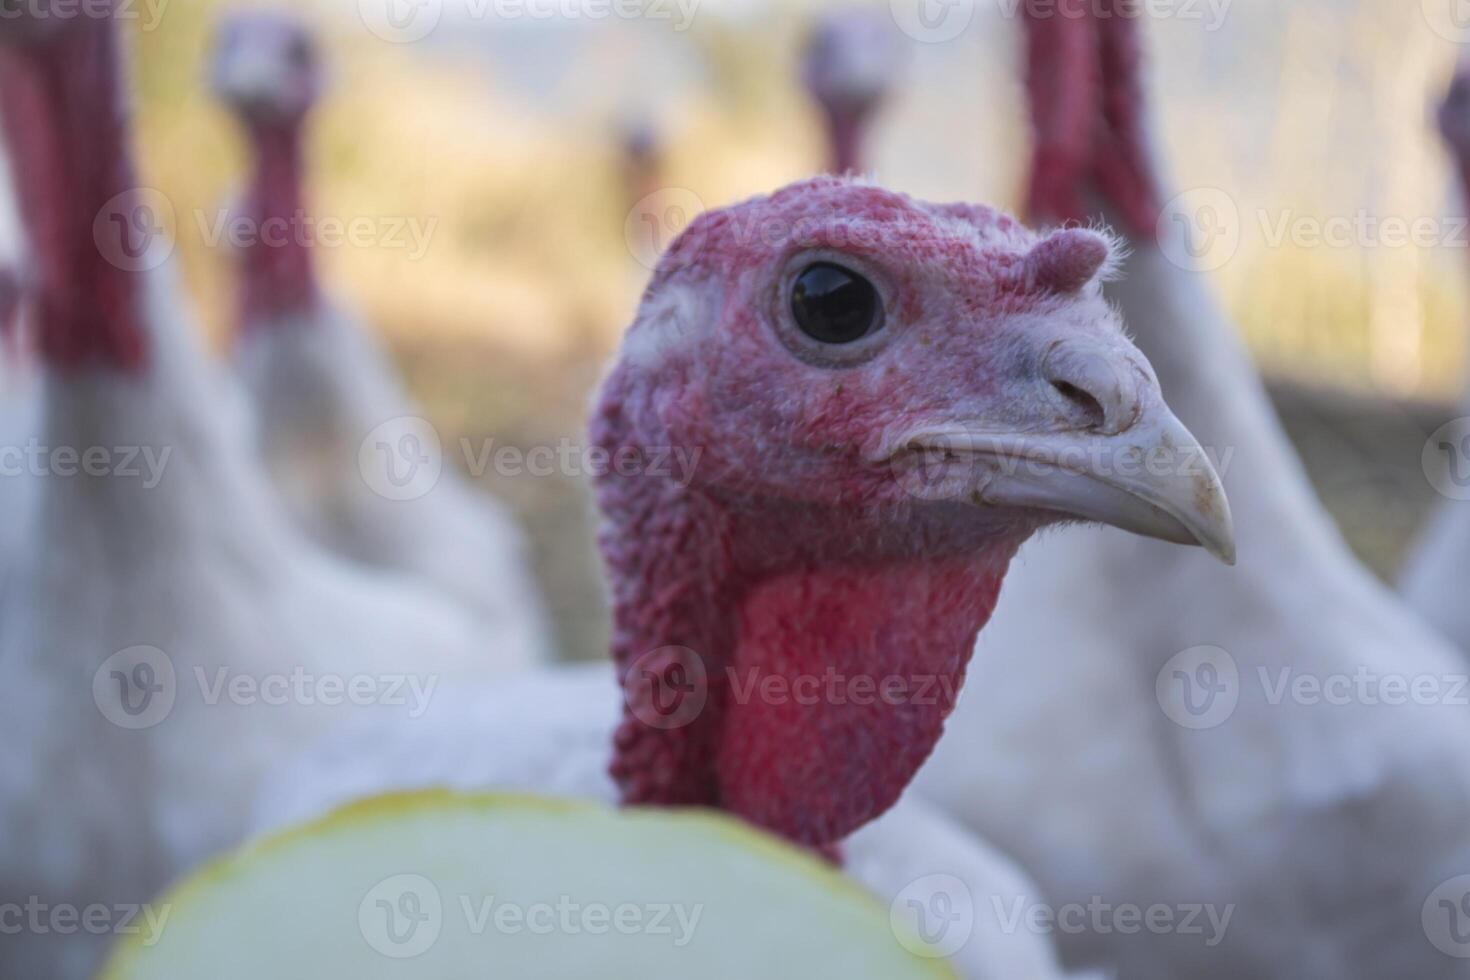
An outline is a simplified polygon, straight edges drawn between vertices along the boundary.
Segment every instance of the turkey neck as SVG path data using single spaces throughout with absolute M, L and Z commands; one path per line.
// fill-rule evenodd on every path
M 121 90 L 124 73 L 121 43 L 109 19 L 76 18 L 45 39 L 0 44 L 0 103 L 17 186 L 25 189 L 18 202 L 34 259 L 33 304 L 41 357 L 53 370 L 70 371 L 94 366 L 135 373 L 144 368 L 148 351 L 142 321 L 142 279 L 147 249 L 158 235 L 157 216 L 141 196 L 134 173 L 127 104 Z
M 316 289 L 303 194 L 303 120 L 286 121 L 246 121 L 253 158 L 253 176 L 245 207 L 253 236 L 242 257 L 242 324 L 248 328 L 310 312 L 316 301 Z
M 860 171 L 862 145 L 873 110 L 872 107 L 828 106 L 824 114 L 828 137 L 829 155 L 829 164 L 832 173 L 839 175 Z
M 613 586 L 613 651 L 628 705 L 615 741 L 611 770 L 627 804 L 718 806 L 803 845 L 825 850 L 892 806 L 934 747 L 960 687 L 976 633 L 990 617 L 1006 566 L 1025 534 L 1009 530 L 977 531 L 963 508 L 897 528 L 854 510 L 730 499 L 645 476 L 613 476 L 600 481 L 597 495 L 607 521 L 600 540 Z M 607 419 L 593 430 L 597 444 L 611 450 L 640 444 Z

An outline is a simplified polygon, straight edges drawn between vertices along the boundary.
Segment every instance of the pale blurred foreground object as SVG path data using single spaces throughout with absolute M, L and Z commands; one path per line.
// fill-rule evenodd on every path
M 733 978 L 825 976 L 881 980 L 951 977 L 943 962 L 909 954 L 881 908 L 862 890 L 817 859 L 718 813 L 621 810 L 513 796 L 466 795 L 437 791 L 375 798 L 250 847 L 201 871 L 164 898 L 171 915 L 152 947 L 139 935 L 120 945 L 103 975 L 106 980 L 283 977 L 348 978 L 547 977 Z

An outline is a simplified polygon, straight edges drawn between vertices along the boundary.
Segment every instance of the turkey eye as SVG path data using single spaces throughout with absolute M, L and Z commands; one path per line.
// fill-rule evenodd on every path
M 791 298 L 792 313 L 799 328 L 808 336 L 822 343 L 837 345 L 853 343 L 872 333 L 880 325 L 881 303 L 876 289 L 866 278 L 841 266 L 824 262 L 807 266 L 796 279 Z

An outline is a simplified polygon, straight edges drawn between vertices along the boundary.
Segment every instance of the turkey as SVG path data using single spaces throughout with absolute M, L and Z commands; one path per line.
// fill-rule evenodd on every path
M 663 257 L 593 413 L 592 443 L 613 464 L 596 481 L 614 610 L 613 653 L 621 685 L 605 667 L 526 674 L 487 692 L 460 692 L 414 724 L 356 725 L 279 770 L 261 795 L 258 826 L 271 829 L 363 795 L 408 786 L 510 787 L 646 805 L 718 807 L 836 859 L 898 910 L 954 908 L 968 894 L 985 936 L 952 951 L 967 977 L 1053 977 L 1048 941 L 996 913 L 1027 903 L 1028 889 L 1015 871 L 918 802 L 896 800 L 941 733 L 976 633 L 990 614 L 1013 549 L 1042 525 L 1082 518 L 1231 554 L 1230 512 L 1210 466 L 1123 475 L 1108 463 L 1118 455 L 1198 453 L 1192 437 L 1167 412 L 1146 362 L 1133 351 L 1097 285 L 1111 261 L 1108 239 L 1076 228 L 1039 239 L 1012 219 L 976 205 L 931 206 L 860 182 L 823 177 L 696 219 Z M 966 882 L 958 899 L 934 879 L 946 874 Z
M 547 658 L 552 643 L 519 528 L 500 506 L 465 482 L 447 459 L 436 483 L 408 483 L 400 492 L 391 481 L 393 470 L 421 455 L 401 449 L 424 444 L 422 410 L 410 400 L 391 362 L 364 325 L 325 296 L 315 280 L 302 185 L 304 124 L 322 86 L 314 40 L 297 21 L 275 14 L 239 14 L 223 22 L 212 61 L 215 93 L 233 110 L 249 140 L 255 170 L 239 217 L 252 231 L 241 252 L 242 289 L 235 364 L 252 397 L 265 467 L 295 521 L 312 539 L 350 560 L 415 578 L 459 603 L 481 622 L 487 661 L 511 669 Z
M 842 174 L 864 170 L 863 146 L 874 116 L 888 97 L 901 66 L 902 52 L 895 40 L 892 21 L 869 11 L 848 9 L 822 15 L 809 33 L 802 56 L 801 77 L 824 117 L 828 144 L 828 166 L 831 173 Z
M 1460 498 L 1444 500 L 1426 524 L 1401 573 L 1400 588 L 1408 604 L 1465 651 L 1470 651 L 1470 602 L 1466 602 L 1465 589 L 1470 580 L 1470 504 Z M 1461 186 L 1462 207 L 1470 208 L 1470 58 L 1459 64 L 1447 94 L 1437 113 L 1440 131 L 1450 151 Z M 1456 454 L 1449 465 L 1464 465 L 1463 430 L 1455 429 L 1455 440 L 1446 440 L 1439 449 L 1451 448 Z
M 1106 964 L 1128 980 L 1234 978 L 1365 980 L 1464 977 L 1465 874 L 1470 863 L 1470 714 L 1463 705 L 1464 661 L 1355 561 L 1316 501 L 1269 405 L 1260 380 L 1202 278 L 1171 262 L 1188 260 L 1177 221 L 1164 221 L 1145 134 L 1138 19 L 1126 5 L 1059 17 L 1027 6 L 1028 90 L 1036 133 L 1028 206 L 1034 218 L 1084 222 L 1101 213 L 1125 230 L 1131 250 L 1109 292 L 1184 419 L 1221 463 L 1239 533 L 1239 567 L 1225 574 L 1187 550 L 1086 530 L 1028 544 L 1008 576 L 1005 600 L 978 643 L 973 669 L 986 683 L 969 685 L 917 787 L 1036 876 L 1051 908 L 1085 910 L 1059 938 L 1067 965 Z M 1158 907 L 1149 928 L 1123 917 Z
M 9 915 L 0 949 L 0 977 L 72 978 L 88 976 L 105 940 L 91 911 L 85 929 L 50 928 L 52 912 L 106 909 L 106 933 L 123 927 L 173 874 L 241 837 L 258 776 L 295 748 L 354 714 L 422 712 L 437 686 L 485 674 L 476 621 L 409 582 L 358 571 L 300 543 L 266 487 L 222 381 L 202 356 L 167 270 L 154 193 L 139 189 L 131 156 L 123 52 L 114 7 L 93 3 L 83 18 L 40 3 L 9 11 L 0 24 L 0 104 L 28 241 L 28 305 L 38 339 L 40 416 L 34 436 L 47 451 L 42 491 L 0 599 L 0 674 L 7 680 L 0 715 L 0 791 L 0 908 L 26 910 L 19 933 Z

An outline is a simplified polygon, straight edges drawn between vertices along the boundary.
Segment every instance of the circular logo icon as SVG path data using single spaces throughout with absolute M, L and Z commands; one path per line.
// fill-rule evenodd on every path
M 629 252 L 638 263 L 649 270 L 656 268 L 662 255 L 676 238 L 683 234 L 696 217 L 705 210 L 704 202 L 692 191 L 682 188 L 663 188 L 641 198 L 628 213 L 624 225 L 625 242 Z M 691 254 L 697 254 L 700 248 L 697 244 L 691 248 Z
M 159 191 L 148 188 L 135 188 L 114 196 L 99 211 L 94 219 L 93 230 L 94 241 L 102 257 L 113 266 L 128 272 L 144 272 L 160 267 L 172 256 L 175 244 L 169 231 L 177 218 L 170 200 Z
M 1420 0 L 1421 14 L 1431 30 L 1443 38 L 1458 44 L 1470 42 L 1470 0 Z
M 1426 478 L 1435 491 L 1447 498 L 1460 501 L 1470 500 L 1470 417 L 1460 417 L 1441 425 L 1426 440 L 1421 453 L 1421 464 Z
M 1021 467 L 1022 459 L 987 454 L 983 457 L 958 445 L 951 445 L 944 435 L 926 436 L 922 445 L 912 444 L 900 448 L 890 459 L 890 470 L 905 493 L 919 500 L 934 501 L 956 500 L 981 488 L 986 472 L 992 467 Z
M 1444 882 L 1432 891 L 1423 904 L 1421 912 L 1421 923 L 1425 934 L 1435 948 L 1446 955 L 1457 958 L 1470 958 L 1470 875 L 1460 875 Z
M 391 43 L 404 44 L 417 42 L 429 36 L 437 27 L 443 15 L 443 0 L 357 0 L 360 18 L 369 31 L 379 38 Z
M 176 674 L 170 658 L 160 649 L 150 646 L 135 646 L 120 651 L 107 658 L 94 674 L 92 686 L 94 701 L 104 717 L 118 727 L 131 730 L 141 730 L 156 726 L 167 718 L 175 703 L 177 692 Z
M 890 905 L 890 925 L 899 942 L 911 953 L 925 958 L 948 958 L 961 949 L 972 935 L 975 923 L 975 911 L 973 897 L 967 885 L 959 878 L 948 874 L 931 874 L 913 881 L 899 892 Z
M 384 879 L 368 891 L 359 905 L 358 922 L 361 934 L 373 950 L 396 960 L 416 957 L 428 951 L 438 939 L 443 925 L 443 909 L 441 897 L 436 887 L 429 879 L 417 874 L 401 874 Z
M 940 43 L 954 39 L 964 32 L 974 17 L 976 5 L 975 0 L 890 0 L 890 10 L 894 21 L 903 33 L 915 40 L 924 43 Z
M 358 459 L 360 473 L 367 486 L 375 493 L 389 500 L 404 501 L 418 499 L 433 491 L 443 472 L 443 454 L 441 441 L 434 426 L 422 417 L 404 416 L 386 421 L 372 430 L 360 445 Z
M 625 676 L 624 697 L 631 713 L 651 729 L 668 730 L 682 728 L 698 718 L 707 703 L 709 688 L 707 671 L 702 658 L 697 652 L 683 646 L 666 646 L 645 653 L 633 662 Z
M 1172 264 L 1187 271 L 1206 272 L 1221 268 L 1234 257 L 1240 246 L 1242 231 L 1239 210 L 1233 199 L 1224 191 L 1217 188 L 1204 187 L 1187 191 L 1168 201 L 1161 211 L 1156 228 L 1156 237 L 1162 252 Z
M 1201 645 L 1184 650 L 1170 658 L 1156 675 L 1156 697 L 1165 715 L 1181 727 L 1198 730 L 1214 728 L 1228 720 L 1238 704 L 1240 693 L 1239 671 L 1233 657 L 1219 646 Z

